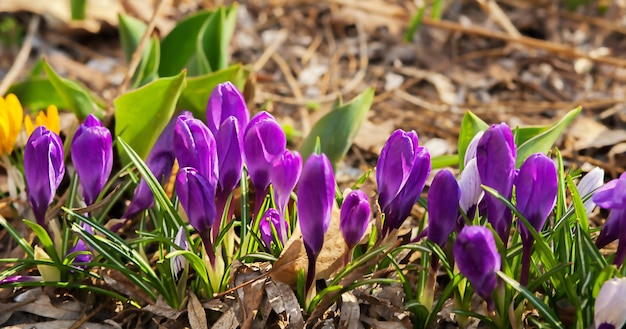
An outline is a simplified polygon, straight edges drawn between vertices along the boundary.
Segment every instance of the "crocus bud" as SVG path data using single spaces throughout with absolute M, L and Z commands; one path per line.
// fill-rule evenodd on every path
M 326 155 L 322 154 L 313 154 L 308 159 L 304 165 L 301 176 L 297 193 L 298 202 L 297 203 L 299 222 L 308 259 L 309 267 L 307 273 L 307 279 L 306 290 L 310 289 L 315 277 L 315 262 L 323 244 L 325 234 L 330 223 L 335 193 L 335 181 L 331 164 Z
M 51 265 L 37 264 L 37 268 L 43 280 L 44 281 L 53 282 L 60 281 L 61 277 L 60 270 L 56 267 Z M 41 248 L 38 246 L 34 246 L 34 256 L 35 260 L 50 261 L 51 259 L 49 255 Z
M 592 193 L 604 184 L 604 170 L 598 167 L 596 167 L 589 172 L 578 182 L 577 189 L 581 198 Z M 590 214 L 596 206 L 596 204 L 591 197 L 583 203 L 587 214 Z
M 242 135 L 239 122 L 236 117 L 230 116 L 224 120 L 215 136 L 217 150 L 218 168 L 219 178 L 217 190 L 218 195 L 227 198 L 230 193 L 235 189 L 241 177 L 243 166 Z
M 36 128 L 29 138 L 25 146 L 24 153 L 24 169 L 26 182 L 28 190 L 28 197 L 38 224 L 44 225 L 46 210 L 51 203 L 58 187 L 65 173 L 63 145 L 59 136 L 42 126 Z
M 556 168 L 553 162 L 542 153 L 534 154 L 527 158 L 520 168 L 519 172 L 515 180 L 516 192 L 516 205 L 521 214 L 525 217 L 535 230 L 539 232 L 543 226 L 548 216 L 554 207 L 558 190 Z M 523 246 L 522 267 L 522 275 L 520 281 L 521 285 L 526 285 L 528 281 L 528 276 L 530 268 L 530 258 L 532 249 L 532 245 L 534 240 L 530 234 L 528 228 L 519 220 L 518 225 Z
M 83 196 L 87 205 L 92 205 L 96 200 L 102 190 L 108 179 L 112 169 L 112 163 L 113 157 L 111 133 L 107 128 L 103 127 L 101 122 L 94 116 L 91 113 L 86 119 L 84 123 L 79 126 L 74 135 L 71 146 L 71 157 L 82 187 Z
M 489 229 L 481 226 L 466 226 L 458 235 L 454 244 L 453 251 L 456 263 L 459 270 L 469 281 L 472 285 L 476 293 L 487 301 L 488 309 L 491 311 L 495 310 L 495 306 L 493 302 L 492 296 L 497 284 L 497 276 L 496 271 L 500 270 L 501 264 L 500 256 L 497 250 L 493 235 Z
M 180 277 L 181 273 L 185 268 L 187 264 L 186 258 L 182 255 L 176 255 L 171 261 L 171 269 L 177 281 Z M 178 246 L 183 250 L 188 250 L 189 246 L 186 234 L 185 229 L 182 225 L 178 231 L 174 239 L 174 244 Z M 173 251 L 177 249 L 171 248 L 170 251 Z
M 469 161 L 460 175 L 458 184 L 461 192 L 459 203 L 460 208 L 470 217 L 473 217 L 473 210 L 483 197 L 484 192 L 481 186 L 481 182 L 475 157 Z
M 211 132 L 215 135 L 222 124 L 228 117 L 232 116 L 236 118 L 241 125 L 241 129 L 245 128 L 250 120 L 250 115 L 243 97 L 237 88 L 230 82 L 225 82 L 216 86 L 209 98 L 206 111 L 207 120 L 207 125 Z
M 272 164 L 272 168 L 270 172 L 270 178 L 272 182 L 274 198 L 279 212 L 282 218 L 285 218 L 285 213 L 290 197 L 292 191 L 296 185 L 300 176 L 302 167 L 302 156 L 296 151 L 285 150 L 283 153 L 275 158 Z
M 277 237 L 279 238 L 280 242 L 284 244 L 286 236 L 282 235 L 286 230 L 287 222 L 281 218 L 277 210 L 272 208 L 269 208 L 262 217 L 260 221 L 259 226 L 261 237 L 266 246 L 268 250 L 271 250 L 271 243 L 273 240 L 272 226 L 277 233 Z
M 210 234 L 211 228 L 216 218 L 215 191 L 215 185 L 200 174 L 198 170 L 192 167 L 184 167 L 177 174 L 175 185 L 177 195 L 181 205 L 185 211 L 191 225 L 199 234 L 205 246 L 207 253 L 211 259 L 211 263 L 214 264 L 215 260 L 213 253 L 211 238 Z
M 517 209 L 539 233 L 548 216 L 554 207 L 558 190 L 557 181 L 557 174 L 555 165 L 548 157 L 543 154 L 534 154 L 527 158 L 520 168 L 519 172 L 515 180 Z M 518 223 L 522 241 L 533 240 L 525 225 L 520 222 Z
M 183 116 L 179 116 L 176 123 L 174 137 L 174 151 L 180 167 L 191 167 L 196 168 L 201 175 L 211 182 L 218 182 L 218 167 L 216 143 L 214 136 L 205 124 L 200 120 L 194 118 Z
M 368 227 L 371 213 L 371 211 L 367 195 L 362 190 L 353 190 L 344 199 L 341 207 L 340 216 L 340 228 L 348 249 L 351 250 L 356 246 L 363 237 Z
M 515 170 L 516 148 L 514 142 L 512 133 L 508 125 L 501 123 L 490 127 L 485 132 L 478 144 L 476 152 L 477 165 L 482 184 L 494 189 L 505 198 L 510 199 L 512 192 L 512 188 L 515 175 Z M 498 234 L 500 238 L 506 245 L 512 220 L 512 214 L 506 205 L 490 194 L 486 194 L 485 199 L 487 211 L 487 218 Z
M 245 159 L 247 166 L 250 178 L 255 188 L 257 193 L 265 195 L 270 183 L 270 173 L 274 159 L 283 153 L 286 147 L 286 137 L 283 130 L 273 116 L 266 112 L 260 112 L 252 118 L 245 130 L 243 143 Z
M 594 321 L 596 329 L 618 329 L 623 327 L 626 322 L 626 278 L 615 278 L 605 282 L 602 286 L 595 301 L 594 310 Z
M 82 239 L 78 239 L 76 243 L 73 247 L 68 250 L 68 254 L 75 252 L 90 252 L 87 246 Z M 76 256 L 74 259 L 73 263 L 87 263 L 91 261 L 92 257 L 91 253 L 84 253 Z M 85 223 L 81 223 L 81 227 L 89 234 L 93 235 L 93 228 L 89 224 Z M 84 268 L 84 265 L 78 265 Z
M 428 239 L 442 247 L 447 243 L 449 235 L 455 230 L 459 213 L 457 205 L 459 201 L 461 192 L 454 176 L 449 170 L 441 170 L 435 175 L 428 193 Z
M 413 206 L 417 201 L 423 189 L 431 168 L 430 161 L 430 156 L 427 150 L 423 147 L 418 146 L 418 137 L 415 131 L 406 132 L 402 130 L 396 130 L 390 137 L 382 149 L 376 168 L 376 177 L 379 193 L 378 201 L 385 216 L 383 228 L 384 235 L 400 227 L 402 223 L 408 216 Z
M 173 166 L 175 160 L 174 147 L 174 139 L 175 125 L 178 117 L 182 116 L 192 118 L 191 112 L 184 111 L 177 117 L 172 118 L 168 124 L 161 133 L 151 150 L 145 162 L 148 167 L 158 181 L 162 184 L 168 181 L 171 175 Z M 152 193 L 143 177 L 135 189 L 131 203 L 122 217 L 126 219 L 153 206 L 154 202 L 154 198 Z

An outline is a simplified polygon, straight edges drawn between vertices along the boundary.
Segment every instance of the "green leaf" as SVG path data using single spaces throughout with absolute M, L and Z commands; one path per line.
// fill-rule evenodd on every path
M 145 159 L 159 135 L 172 116 L 185 81 L 185 72 L 183 71 L 176 76 L 168 78 L 162 78 L 140 88 L 127 93 L 114 100 L 115 110 L 115 135 L 123 138 L 137 153 L 141 157 Z M 129 163 L 130 159 L 118 144 L 118 150 L 123 165 Z
M 537 153 L 547 153 L 562 133 L 580 112 L 581 108 L 579 107 L 569 112 L 560 120 L 552 125 L 546 130 L 539 134 L 529 139 L 517 147 L 517 154 L 516 167 L 519 168 L 524 161 L 532 154 Z
M 208 73 L 220 70 L 226 67 L 228 62 L 228 47 L 234 31 L 236 21 L 237 5 L 234 5 L 227 8 L 223 7 L 219 7 L 210 18 L 205 21 L 198 36 L 196 48 L 196 56 L 201 68 L 201 73 Z
M 227 47 L 221 45 L 228 45 L 233 32 L 236 15 L 236 6 L 231 6 L 226 9 L 222 8 L 215 11 L 202 11 L 183 20 L 161 41 L 161 55 L 162 59 L 159 68 L 159 76 L 172 76 L 186 68 L 189 76 L 194 76 L 208 73 L 206 66 L 203 70 L 198 67 L 198 60 L 203 61 L 204 65 L 215 65 L 215 70 L 219 67 L 218 63 L 225 63 L 220 68 L 226 67 L 227 53 Z M 216 21 L 222 21 L 221 25 L 217 24 L 209 24 L 209 20 L 218 15 L 219 10 L 225 11 L 225 19 L 216 19 Z M 198 59 L 198 53 L 204 54 Z M 194 39 L 198 42 L 189 42 Z M 219 25 L 219 29 L 214 28 Z M 211 59 L 216 57 L 218 60 Z
M 50 67 L 47 61 L 43 61 L 44 70 L 50 82 L 56 91 L 63 100 L 66 106 L 77 115 L 77 117 L 81 120 L 85 119 L 89 114 L 93 114 L 102 119 L 103 115 L 96 102 L 86 89 L 82 87 L 75 82 L 61 77 Z
M 187 82 L 186 86 L 183 90 L 179 100 L 178 107 L 186 109 L 190 111 L 198 118 L 205 118 L 208 99 L 214 88 L 219 84 L 230 80 L 239 90 L 243 90 L 246 80 L 250 72 L 242 66 L 238 64 L 222 70 L 201 76 L 187 78 Z
M 71 11 L 71 18 L 74 20 L 81 20 L 85 19 L 86 16 L 87 0 L 72 0 L 70 1 Z
M 30 258 L 34 259 L 34 251 L 29 242 L 25 239 L 21 233 L 17 231 L 14 227 L 10 225 L 6 219 L 0 214 L 0 224 L 9 234 L 20 246 L 26 253 Z
M 529 127 L 519 127 L 514 129 L 513 132 L 515 140 L 515 145 L 521 145 L 530 139 L 544 132 L 550 128 L 550 126 L 531 126 Z
M 464 165 L 464 160 L 467 148 L 469 144 L 473 138 L 478 132 L 486 130 L 490 126 L 470 111 L 467 111 L 464 116 L 462 120 L 460 133 L 458 141 L 458 150 L 459 154 L 458 157 L 459 167 L 462 172 Z
M 122 14 L 119 14 L 119 32 L 121 45 L 125 56 L 126 62 L 129 63 L 131 62 L 132 56 L 136 49 L 141 39 L 147 28 L 147 25 L 142 21 L 133 17 Z
M 7 92 L 15 94 L 24 108 L 29 108 L 31 112 L 39 110 L 45 109 L 50 105 L 55 105 L 59 108 L 67 108 L 66 103 L 56 91 L 54 87 L 48 79 L 44 77 L 35 77 L 22 82 L 12 85 Z
M 133 77 L 132 82 L 133 89 L 135 89 L 146 84 L 158 79 L 158 67 L 160 60 L 160 44 L 159 39 L 155 36 L 149 41 L 149 46 L 144 49 L 143 56 L 137 69 Z
M 563 328 L 563 325 L 556 315 L 554 313 L 550 307 L 545 304 L 542 300 L 538 298 L 531 292 L 524 287 L 519 284 L 519 283 L 502 272 L 498 271 L 497 273 L 503 281 L 517 291 L 527 299 L 539 312 L 548 322 L 549 325 L 554 328 Z
M 431 163 L 432 169 L 438 169 L 448 167 L 452 167 L 457 165 L 459 161 L 459 156 L 455 154 L 450 154 L 446 155 L 443 155 L 431 158 Z
M 40 224 L 25 219 L 23 221 L 35 234 L 40 241 L 44 250 L 45 250 L 47 254 L 51 257 L 54 262 L 59 263 L 60 261 L 54 246 L 53 242 L 45 228 L 43 228 Z
M 304 162 L 313 151 L 315 147 L 316 139 L 320 138 L 322 152 L 327 155 L 334 167 L 347 152 L 367 115 L 372 103 L 374 95 L 374 88 L 369 88 L 348 103 L 344 104 L 340 102 L 336 102 L 330 112 L 323 116 L 313 127 L 311 131 L 301 145 L 300 150 Z
M 405 42 L 412 42 L 414 33 L 418 30 L 422 23 L 426 7 L 426 4 L 423 4 L 412 18 L 406 31 L 404 37 Z

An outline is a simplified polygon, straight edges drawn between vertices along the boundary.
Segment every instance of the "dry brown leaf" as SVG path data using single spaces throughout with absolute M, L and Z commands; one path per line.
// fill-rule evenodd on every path
M 141 301 L 147 304 L 153 303 L 150 297 L 137 286 L 133 283 L 126 277 L 120 273 L 116 271 L 111 270 L 107 270 L 102 276 L 106 284 L 111 288 L 116 291 Z
M 569 135 L 575 139 L 574 145 L 575 149 L 580 150 L 591 148 L 599 148 L 614 145 L 626 141 L 626 131 L 622 130 L 611 130 L 602 124 L 592 118 L 586 117 L 579 117 L 572 125 L 569 131 Z
M 359 303 L 357 299 L 350 291 L 346 293 L 342 294 L 341 299 L 342 299 L 340 320 L 339 321 L 339 328 L 344 329 L 357 329 L 359 326 L 360 311 L 360 307 Z
M 4 329 L 66 329 L 71 327 L 74 325 L 74 321 L 64 320 L 58 320 L 56 321 L 50 321 L 44 322 L 15 325 L 4 327 Z M 92 323 L 88 322 L 83 324 L 78 328 L 83 329 L 115 329 L 115 327 L 111 325 Z
M 145 310 L 168 319 L 175 320 L 181 315 L 183 311 L 176 310 L 169 306 L 163 297 L 159 295 L 155 304 L 148 305 L 142 308 Z
M 239 322 L 237 319 L 237 317 L 233 308 L 229 308 L 227 312 L 225 312 L 211 328 L 212 329 L 237 329 L 239 326 Z
M 316 279 L 324 278 L 328 278 L 335 272 L 342 268 L 343 262 L 343 257 L 346 251 L 346 246 L 339 225 L 339 208 L 334 204 L 330 225 L 324 237 L 324 244 L 316 262 Z M 295 287 L 297 279 L 297 275 L 300 270 L 306 270 L 308 266 L 308 261 L 302 239 L 302 235 L 298 226 L 291 237 L 286 243 L 282 253 L 278 260 L 275 262 L 270 275 L 273 279 Z
M 385 120 L 384 122 L 376 124 L 371 122 L 370 120 L 365 120 L 363 123 L 354 140 L 354 144 L 360 148 L 367 151 L 371 151 L 379 155 L 383 146 L 395 128 L 394 122 L 390 120 Z
M 35 296 L 35 298 L 32 302 L 20 306 L 14 309 L 14 311 L 20 311 L 59 320 L 76 320 L 81 316 L 84 305 L 76 301 L 69 301 L 53 305 L 48 295 L 44 294 L 42 289 L 32 289 L 27 292 L 15 298 L 18 303 L 26 299 L 27 300 Z
M 191 291 L 189 292 L 188 313 L 189 321 L 191 329 L 208 329 L 208 325 L 205 311 L 202 305 L 195 294 Z
M 284 283 L 277 281 L 269 280 L 265 285 L 265 290 L 267 294 L 268 300 L 271 305 L 273 310 L 279 315 L 286 314 L 288 325 L 285 327 L 294 328 L 304 328 L 304 321 L 298 300 L 290 286 Z
M 88 2 L 86 18 L 82 20 L 72 20 L 69 4 L 68 0 L 31 0 L 27 1 L 17 0 L 4 0 L 0 2 L 0 12 L 13 12 L 26 11 L 42 15 L 47 19 L 49 28 L 59 27 L 80 28 L 95 33 L 99 31 L 103 22 L 116 27 L 118 23 L 118 13 L 122 13 L 122 9 L 118 0 L 91 0 Z
M 364 322 L 370 325 L 374 328 L 378 328 L 397 329 L 405 329 L 405 327 L 401 322 L 397 321 L 381 321 L 371 318 L 362 315 L 361 320 Z
M 263 289 L 264 280 L 254 280 L 263 275 L 258 267 L 252 267 L 239 262 L 233 262 L 233 269 L 231 272 L 231 280 L 234 275 L 234 286 L 244 286 L 236 291 L 236 295 L 238 302 L 238 312 L 241 313 L 239 319 L 242 323 L 240 328 L 245 329 L 259 327 L 259 322 L 263 321 L 256 318 L 264 297 Z M 244 284 L 244 283 L 252 281 L 252 284 Z

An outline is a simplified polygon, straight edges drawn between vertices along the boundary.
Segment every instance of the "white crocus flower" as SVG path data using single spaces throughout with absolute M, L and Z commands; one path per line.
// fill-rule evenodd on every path
M 626 321 L 626 278 L 615 278 L 605 282 L 601 288 L 595 302 L 594 321 L 596 329 L 615 329 L 622 328 Z
M 466 213 L 473 206 L 478 204 L 484 195 L 484 192 L 481 186 L 481 182 L 477 166 L 476 158 L 472 158 L 467 164 L 459 178 L 459 186 L 461 193 L 459 203 L 460 208 Z
M 581 198 L 583 198 L 587 195 L 593 192 L 598 188 L 604 184 L 604 170 L 598 167 L 595 167 L 582 178 L 577 185 L 577 189 Z M 590 197 L 588 200 L 584 202 L 584 206 L 588 215 L 592 212 L 596 205 Z

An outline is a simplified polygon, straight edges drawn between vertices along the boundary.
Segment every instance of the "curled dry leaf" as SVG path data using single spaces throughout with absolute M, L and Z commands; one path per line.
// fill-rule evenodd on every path
M 205 310 L 195 294 L 190 291 L 189 293 L 188 312 L 188 316 L 191 329 L 208 329 L 208 324 Z
M 232 307 L 225 312 L 211 328 L 214 329 L 234 329 L 239 328 L 240 323 L 237 319 L 236 313 Z
M 359 303 L 357 299 L 351 292 L 346 292 L 341 297 L 342 301 L 341 306 L 341 312 L 339 324 L 340 329 L 359 329 L 360 308 Z
M 286 324 L 284 327 L 291 328 L 304 328 L 304 321 L 298 300 L 290 286 L 284 283 L 278 281 L 268 280 L 265 285 L 265 289 L 269 302 L 274 310 Z
M 60 303 L 52 304 L 48 295 L 44 294 L 42 289 L 32 289 L 27 292 L 28 296 L 24 297 L 19 296 L 15 298 L 17 302 L 29 300 L 33 302 L 25 303 L 12 311 L 20 311 L 45 317 L 60 320 L 76 320 L 81 316 L 84 305 L 76 301 L 69 301 Z M 29 299 L 34 296 L 34 299 Z
M 142 308 L 143 310 L 148 311 L 156 315 L 164 317 L 171 320 L 176 320 L 184 312 L 174 309 L 168 305 L 164 298 L 160 295 L 159 295 L 155 304 L 148 305 Z
M 56 321 L 49 321 L 37 323 L 31 323 L 25 324 L 15 325 L 4 327 L 4 329 L 65 329 L 73 327 L 75 325 L 75 321 L 71 320 L 58 320 Z M 116 327 L 111 325 L 105 324 L 101 324 L 86 322 L 81 325 L 80 328 L 99 329 L 115 329 Z
M 333 273 L 342 268 L 343 262 L 343 256 L 347 250 L 339 225 L 339 219 L 340 213 L 336 204 L 333 208 L 331 221 L 327 232 L 324 237 L 324 243 L 316 264 L 316 279 L 325 278 L 329 278 Z M 308 264 L 306 253 L 302 239 L 302 235 L 298 226 L 291 237 L 286 243 L 282 253 L 278 260 L 275 262 L 270 275 L 274 280 L 282 282 L 294 287 L 296 287 L 297 275 L 300 270 L 307 270 Z

